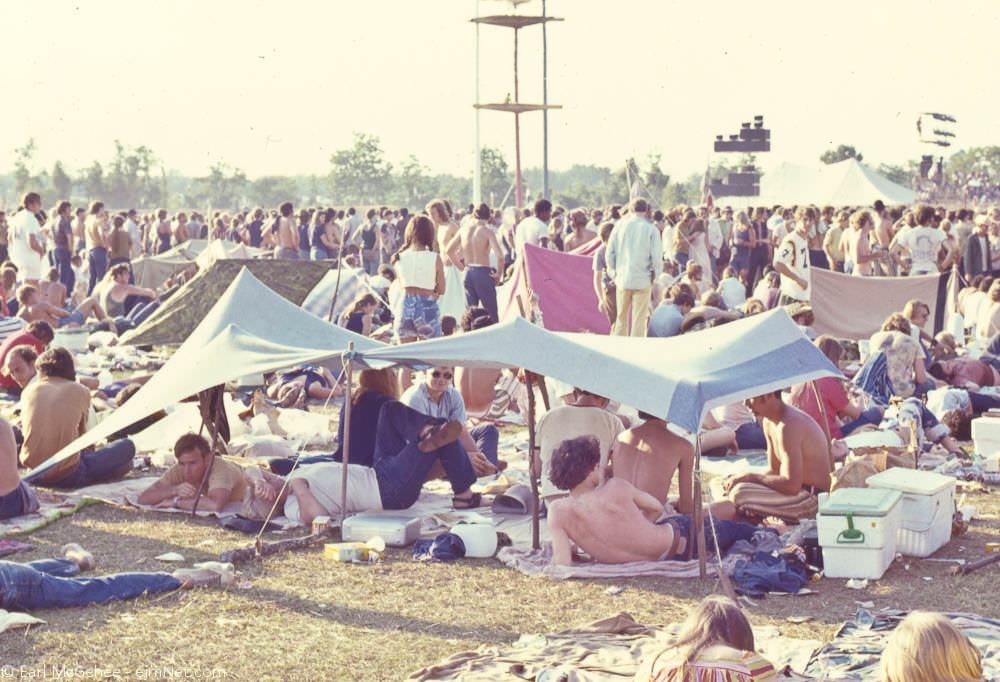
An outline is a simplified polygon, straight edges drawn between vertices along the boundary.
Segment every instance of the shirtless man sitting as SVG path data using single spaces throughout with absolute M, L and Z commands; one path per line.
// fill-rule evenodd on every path
M 492 217 L 492 210 L 485 204 L 480 204 L 475 211 L 475 222 L 470 222 L 460 229 L 447 246 L 446 255 L 461 272 L 463 257 L 465 266 L 465 277 L 464 281 L 467 307 L 479 305 L 485 308 L 495 323 L 499 321 L 495 285 L 499 283 L 504 262 L 504 255 L 493 229 L 487 223 Z M 490 254 L 491 250 L 495 256 L 498 270 L 490 265 Z
M 47 271 L 44 279 L 39 282 L 39 289 L 42 300 L 55 306 L 61 309 L 65 307 L 68 292 L 65 285 L 59 281 L 59 274 L 57 268 L 53 267 Z
M 762 473 L 745 473 L 729 478 L 724 485 L 736 513 L 757 517 L 772 515 L 783 519 L 796 519 L 815 516 L 818 504 L 817 494 L 829 490 L 833 463 L 828 442 L 819 425 L 808 414 L 783 402 L 780 390 L 748 399 L 745 404 L 761 421 L 767 445 L 768 469 Z M 746 510 L 747 505 L 753 505 L 753 510 Z
M 18 290 L 17 298 L 19 302 L 18 316 L 29 323 L 36 321 L 45 321 L 54 328 L 65 327 L 77 327 L 83 325 L 92 313 L 98 320 L 104 320 L 106 316 L 95 298 L 89 298 L 84 301 L 74 311 L 68 311 L 41 300 L 38 289 L 30 285 L 23 285 Z
M 621 478 L 612 478 L 602 485 L 599 473 L 600 449 L 595 437 L 583 436 L 562 442 L 553 454 L 550 478 L 555 485 L 569 491 L 569 496 L 552 502 L 549 508 L 547 520 L 553 544 L 553 562 L 558 565 L 573 565 L 573 544 L 601 563 L 617 564 L 635 561 L 666 560 L 686 560 L 696 556 L 696 543 L 691 542 L 691 516 L 683 515 L 662 519 L 663 506 L 657 499 Z M 752 525 L 706 518 L 705 531 L 707 548 L 714 552 L 713 535 L 708 523 L 713 523 L 723 553 L 737 540 L 750 538 L 757 529 Z

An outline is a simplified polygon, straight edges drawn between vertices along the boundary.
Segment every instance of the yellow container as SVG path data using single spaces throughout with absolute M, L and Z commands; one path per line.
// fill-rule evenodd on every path
M 340 543 L 332 543 L 324 545 L 324 557 L 333 561 L 344 563 L 355 562 L 369 562 L 376 561 L 381 558 L 382 554 L 377 549 L 370 546 L 365 543 L 357 542 L 342 542 Z
M 1000 542 L 988 542 L 985 546 L 986 551 L 990 553 L 996 553 L 1000 552 Z

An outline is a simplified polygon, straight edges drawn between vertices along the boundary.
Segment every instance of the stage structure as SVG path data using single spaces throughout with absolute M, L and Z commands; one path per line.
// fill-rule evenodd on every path
M 749 153 L 769 152 L 771 130 L 764 128 L 763 116 L 759 115 L 754 117 L 753 123 L 743 122 L 738 134 L 730 134 L 726 140 L 723 135 L 717 135 L 714 145 L 714 151 L 726 153 L 730 152 Z M 752 165 L 741 166 L 738 171 L 729 173 L 726 180 L 712 179 L 709 186 L 713 198 L 729 196 L 760 196 L 760 172 Z
M 524 113 L 554 109 L 562 109 L 561 105 L 547 104 L 547 82 L 543 84 L 543 104 L 522 103 L 519 98 L 518 59 L 519 31 L 527 26 L 539 25 L 543 26 L 543 41 L 545 40 L 544 27 L 549 21 L 560 21 L 564 19 L 546 16 L 543 3 L 543 11 L 541 16 L 534 16 L 513 14 L 507 15 L 478 16 L 470 21 L 476 24 L 477 32 L 476 102 L 473 106 L 477 111 L 476 154 L 476 172 L 474 186 L 474 202 L 481 202 L 481 153 L 479 137 L 478 110 L 489 110 L 509 113 L 514 115 L 515 181 L 515 193 L 517 209 L 523 207 L 524 197 L 520 155 L 520 140 L 519 117 Z M 501 103 L 479 103 L 479 56 L 478 29 L 483 24 L 513 29 L 513 92 Z M 547 124 L 546 126 L 543 155 L 545 160 L 545 189 L 547 192 Z M 547 81 L 547 56 L 543 51 L 543 79 Z M 526 0 L 508 0 L 515 8 Z

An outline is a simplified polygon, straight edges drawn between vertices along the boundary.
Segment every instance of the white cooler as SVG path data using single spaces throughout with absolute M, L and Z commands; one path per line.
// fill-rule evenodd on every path
M 982 416 L 971 421 L 971 431 L 976 455 L 984 460 L 983 467 L 985 471 L 997 471 L 1000 467 L 1000 417 Z
M 342 528 L 342 540 L 346 542 L 367 542 L 376 536 L 382 538 L 388 546 L 403 547 L 410 545 L 419 537 L 421 528 L 421 518 L 409 512 L 366 512 L 345 518 Z
M 902 491 L 902 521 L 898 531 L 896 551 L 905 555 L 919 557 L 927 557 L 951 540 L 952 520 L 955 509 L 955 497 L 956 479 L 932 472 L 895 467 L 867 478 L 868 487 Z
M 898 530 L 902 515 L 901 493 L 897 490 L 866 488 L 841 488 L 831 494 L 820 493 L 817 519 L 818 541 L 822 548 L 824 564 L 824 573 L 827 577 L 880 579 L 893 559 L 896 551 Z

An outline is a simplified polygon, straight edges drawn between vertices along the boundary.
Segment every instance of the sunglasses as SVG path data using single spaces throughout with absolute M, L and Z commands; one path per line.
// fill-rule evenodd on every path
M 441 372 L 436 370 L 431 373 L 431 378 L 438 379 L 443 378 L 447 380 L 451 380 L 454 375 L 450 372 Z

